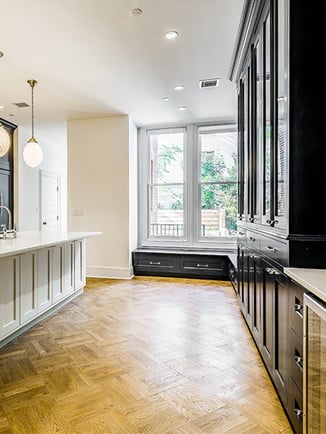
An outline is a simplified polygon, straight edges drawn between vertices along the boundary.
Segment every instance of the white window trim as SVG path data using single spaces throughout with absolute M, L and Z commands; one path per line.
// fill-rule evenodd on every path
M 211 122 L 207 123 L 155 126 L 145 127 L 139 128 L 138 135 L 138 140 L 139 144 L 138 151 L 138 198 L 139 202 L 138 211 L 138 219 L 139 223 L 138 232 L 138 246 L 146 248 L 174 248 L 200 250 L 233 250 L 236 245 L 236 237 L 218 237 L 210 239 L 206 238 L 200 236 L 200 211 L 199 207 L 200 197 L 200 183 L 197 182 L 199 179 L 200 163 L 199 147 L 197 143 L 198 134 L 200 127 L 214 126 L 220 132 L 236 131 L 236 123 L 231 123 Z M 185 215 L 184 226 L 184 237 L 180 239 L 166 237 L 156 239 L 148 237 L 147 233 L 149 221 L 149 210 L 147 202 L 148 194 L 149 148 L 149 144 L 148 135 L 160 132 L 167 132 L 167 130 L 174 132 L 186 131 L 185 154 L 184 152 L 185 163 L 184 184 L 185 182 L 184 195 L 184 211 Z M 192 173 L 196 173 L 196 181 L 192 178 L 191 183 L 189 180 Z M 197 210 L 197 212 L 187 212 L 190 210 Z M 192 158 L 188 157 L 192 154 Z

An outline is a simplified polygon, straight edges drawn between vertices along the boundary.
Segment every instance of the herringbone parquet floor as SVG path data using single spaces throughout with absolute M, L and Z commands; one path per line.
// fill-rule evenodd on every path
M 129 281 L 98 279 L 89 279 L 84 293 L 59 311 L 15 340 L 0 351 L 0 433 L 30 434 L 75 433 L 96 434 L 153 433 L 157 434 L 242 433 L 279 433 L 288 434 L 292 433 L 281 406 L 239 311 L 233 289 L 229 282 L 200 280 L 139 277 Z

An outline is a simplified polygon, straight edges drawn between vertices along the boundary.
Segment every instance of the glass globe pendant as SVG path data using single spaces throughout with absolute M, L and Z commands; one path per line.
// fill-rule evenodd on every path
M 10 144 L 10 137 L 8 133 L 5 129 L 1 123 L 0 124 L 0 158 L 7 154 L 8 150 L 9 152 Z
M 32 136 L 27 142 L 23 150 L 23 158 L 26 164 L 30 167 L 34 168 L 38 166 L 41 162 L 43 158 L 43 153 L 42 149 L 38 143 L 38 142 L 34 136 L 34 87 L 37 83 L 37 80 L 28 80 L 29 85 L 31 86 L 32 92 Z

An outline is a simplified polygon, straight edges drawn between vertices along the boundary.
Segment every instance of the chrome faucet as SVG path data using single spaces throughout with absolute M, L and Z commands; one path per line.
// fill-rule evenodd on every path
M 15 237 L 16 235 L 16 229 L 12 227 L 12 214 L 9 208 L 3 205 L 0 205 L 0 209 L 3 209 L 7 211 L 8 215 L 8 229 L 5 224 L 3 226 L 2 224 L 3 230 L 3 232 L 0 231 L 0 233 L 3 233 L 3 238 L 6 238 L 6 234 L 9 233 L 13 233 Z
M 12 217 L 11 212 L 9 208 L 3 205 L 0 205 L 0 209 L 5 209 L 7 211 L 8 215 L 8 230 L 11 230 L 12 228 Z

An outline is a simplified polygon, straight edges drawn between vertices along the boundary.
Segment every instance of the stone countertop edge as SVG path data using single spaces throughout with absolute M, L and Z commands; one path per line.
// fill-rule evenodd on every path
M 3 257 L 41 248 L 55 245 L 67 242 L 91 237 L 101 235 L 103 232 L 62 232 L 50 231 L 46 232 L 38 231 L 24 231 L 20 232 L 17 232 L 17 238 L 8 238 L 4 240 L 0 238 L 0 258 Z
M 312 293 L 325 302 L 326 302 L 326 269 L 314 269 L 285 267 L 284 270 L 285 274 L 289 276 L 295 282 L 303 287 L 307 290 Z

